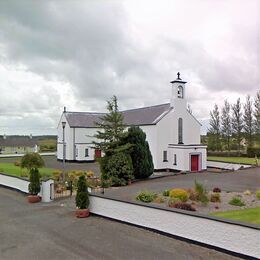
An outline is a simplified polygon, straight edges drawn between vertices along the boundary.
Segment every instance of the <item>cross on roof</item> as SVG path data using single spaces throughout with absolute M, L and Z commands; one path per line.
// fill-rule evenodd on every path
M 181 80 L 179 71 L 177 74 L 177 79 Z

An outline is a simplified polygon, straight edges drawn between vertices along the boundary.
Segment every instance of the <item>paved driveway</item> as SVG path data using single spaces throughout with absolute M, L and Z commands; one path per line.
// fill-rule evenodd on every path
M 179 175 L 166 177 L 155 179 L 136 182 L 129 186 L 117 188 L 111 188 L 105 191 L 105 194 L 116 198 L 129 200 L 133 200 L 138 192 L 146 190 L 157 192 L 161 192 L 166 189 L 179 188 L 194 188 L 194 181 L 196 180 L 204 184 L 208 190 L 218 187 L 225 191 L 242 191 L 249 190 L 254 191 L 260 188 L 260 167 L 248 169 L 232 172 L 214 173 L 208 172 L 196 173 L 192 173 L 184 175 L 183 174 Z
M 45 259 L 121 259 L 216 259 L 220 260 L 229 259 L 238 259 L 231 256 L 212 250 L 174 239 L 159 235 L 155 233 L 98 217 L 92 216 L 87 219 L 76 219 L 74 215 L 74 199 L 70 199 L 58 202 L 48 203 L 28 204 L 25 197 L 19 193 L 2 188 L 0 188 L 0 260 L 11 259 Z

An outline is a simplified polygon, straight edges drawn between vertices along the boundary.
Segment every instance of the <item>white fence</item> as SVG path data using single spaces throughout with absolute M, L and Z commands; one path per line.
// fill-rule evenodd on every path
M 0 154 L 0 158 L 4 158 L 15 157 L 21 157 L 25 155 L 26 154 Z M 57 153 L 55 152 L 47 152 L 43 153 L 38 153 L 42 156 L 53 156 L 55 155 L 56 157 Z
M 18 190 L 25 193 L 29 193 L 28 189 L 29 181 L 18 177 L 6 175 L 7 174 L 0 173 L 0 185 L 1 185 L 14 189 Z M 52 196 L 50 195 L 54 194 L 54 182 L 52 179 L 48 179 L 50 180 L 42 181 L 41 186 L 41 190 L 39 194 L 38 195 L 42 197 L 42 202 L 49 202 L 52 200 Z
M 248 168 L 252 167 L 250 165 L 242 164 L 238 164 L 223 162 L 211 161 L 207 161 L 207 167 L 220 168 L 220 169 L 233 170 L 237 170 L 241 168 Z
M 260 231 L 253 227 L 242 226 L 231 222 L 233 221 L 225 222 L 219 221 L 212 218 L 197 216 L 193 214 L 185 213 L 181 213 L 177 210 L 173 211 L 154 207 L 140 205 L 133 203 L 125 202 L 93 195 L 90 195 L 90 211 L 96 214 L 136 225 L 156 230 L 180 237 L 192 240 L 241 254 L 254 257 L 260 257 L 259 243 L 260 239 Z

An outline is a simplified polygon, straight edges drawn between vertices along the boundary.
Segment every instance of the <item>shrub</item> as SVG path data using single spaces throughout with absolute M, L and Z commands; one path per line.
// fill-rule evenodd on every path
M 152 201 L 155 203 L 164 203 L 165 202 L 165 198 L 161 195 L 159 195 Z
M 122 152 L 113 155 L 108 159 L 106 167 L 106 177 L 111 180 L 113 186 L 117 186 L 126 185 L 129 180 L 133 179 L 133 170 L 132 161 L 130 155 Z
M 37 195 L 40 191 L 41 187 L 40 186 L 40 177 L 39 170 L 34 168 L 30 170 L 30 176 L 29 180 L 30 182 L 28 187 L 29 191 L 30 194 L 33 195 Z
M 221 193 L 221 189 L 217 187 L 215 187 L 214 189 L 213 187 L 213 192 L 216 193 Z
M 195 191 L 197 194 L 197 200 L 201 202 L 203 205 L 207 205 L 207 204 L 209 200 L 207 195 L 207 191 L 205 187 L 200 183 L 195 180 Z
M 28 177 L 29 176 L 27 172 L 21 172 L 20 176 L 23 177 Z
M 87 177 L 89 178 L 94 177 L 94 172 L 92 170 L 88 170 L 90 171 L 87 171 Z
M 182 202 L 178 202 L 174 204 L 173 207 L 176 208 L 189 211 L 196 211 L 196 210 L 191 204 Z
M 168 202 L 168 206 L 170 207 L 174 207 L 174 206 L 177 202 L 181 202 L 182 201 L 178 198 L 177 198 L 171 197 L 173 198 L 169 198 Z
M 61 178 L 62 172 L 61 170 L 54 170 L 52 173 L 53 177 L 55 180 L 59 180 Z
M 157 196 L 157 194 L 153 192 L 145 191 L 140 192 L 137 196 L 136 199 L 137 200 L 147 203 L 154 201 Z
M 188 194 L 186 190 L 180 189 L 172 189 L 169 194 L 170 197 L 172 198 L 172 197 L 180 199 L 182 202 L 186 202 L 188 199 Z
M 89 204 L 89 199 L 87 187 L 86 180 L 84 175 L 81 175 L 77 183 L 77 187 L 76 202 L 76 207 L 80 209 L 84 209 L 88 208 Z
M 169 190 L 164 190 L 163 192 L 163 196 L 164 196 L 168 197 L 170 192 Z
M 193 201 L 197 201 L 198 197 L 198 195 L 195 190 L 191 189 L 189 189 L 187 190 L 189 198 L 189 199 Z
M 229 202 L 230 205 L 237 206 L 241 206 L 239 207 L 244 206 L 245 206 L 245 203 L 240 199 L 242 198 L 237 197 L 233 197 Z
M 218 193 L 215 192 L 211 194 L 210 197 L 210 201 L 214 203 L 219 202 L 221 202 L 220 193 L 216 192 Z
M 21 162 L 18 160 L 14 162 L 14 165 L 20 167 L 21 166 Z
M 251 158 L 254 158 L 255 156 L 260 157 L 260 148 L 258 147 L 248 147 L 247 150 L 247 156 Z
M 244 195 L 248 195 L 248 196 L 252 194 L 253 193 L 249 190 L 245 190 L 243 193 Z
M 42 168 L 44 165 L 44 161 L 40 155 L 41 154 L 35 153 L 28 153 L 24 155 L 21 160 L 21 167 L 24 168 L 28 168 L 26 169 L 31 170 L 32 168 L 39 169 L 37 168 Z
M 260 199 L 260 190 L 257 190 L 256 192 L 256 196 L 259 201 Z

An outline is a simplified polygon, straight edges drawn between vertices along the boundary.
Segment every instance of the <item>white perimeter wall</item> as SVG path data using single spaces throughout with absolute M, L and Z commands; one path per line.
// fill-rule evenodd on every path
M 90 211 L 96 214 L 118 220 L 137 225 L 161 231 L 173 235 L 189 239 L 235 252 L 255 257 L 260 257 L 259 243 L 260 239 L 260 234 L 259 230 L 252 228 L 218 221 L 174 212 L 118 201 L 94 196 L 90 196 Z
M 251 167 L 250 165 L 240 164 L 227 163 L 223 162 L 211 161 L 207 161 L 207 166 L 209 167 L 225 169 L 230 170 L 237 170 L 241 168 L 241 167 L 245 168 L 249 168 Z

